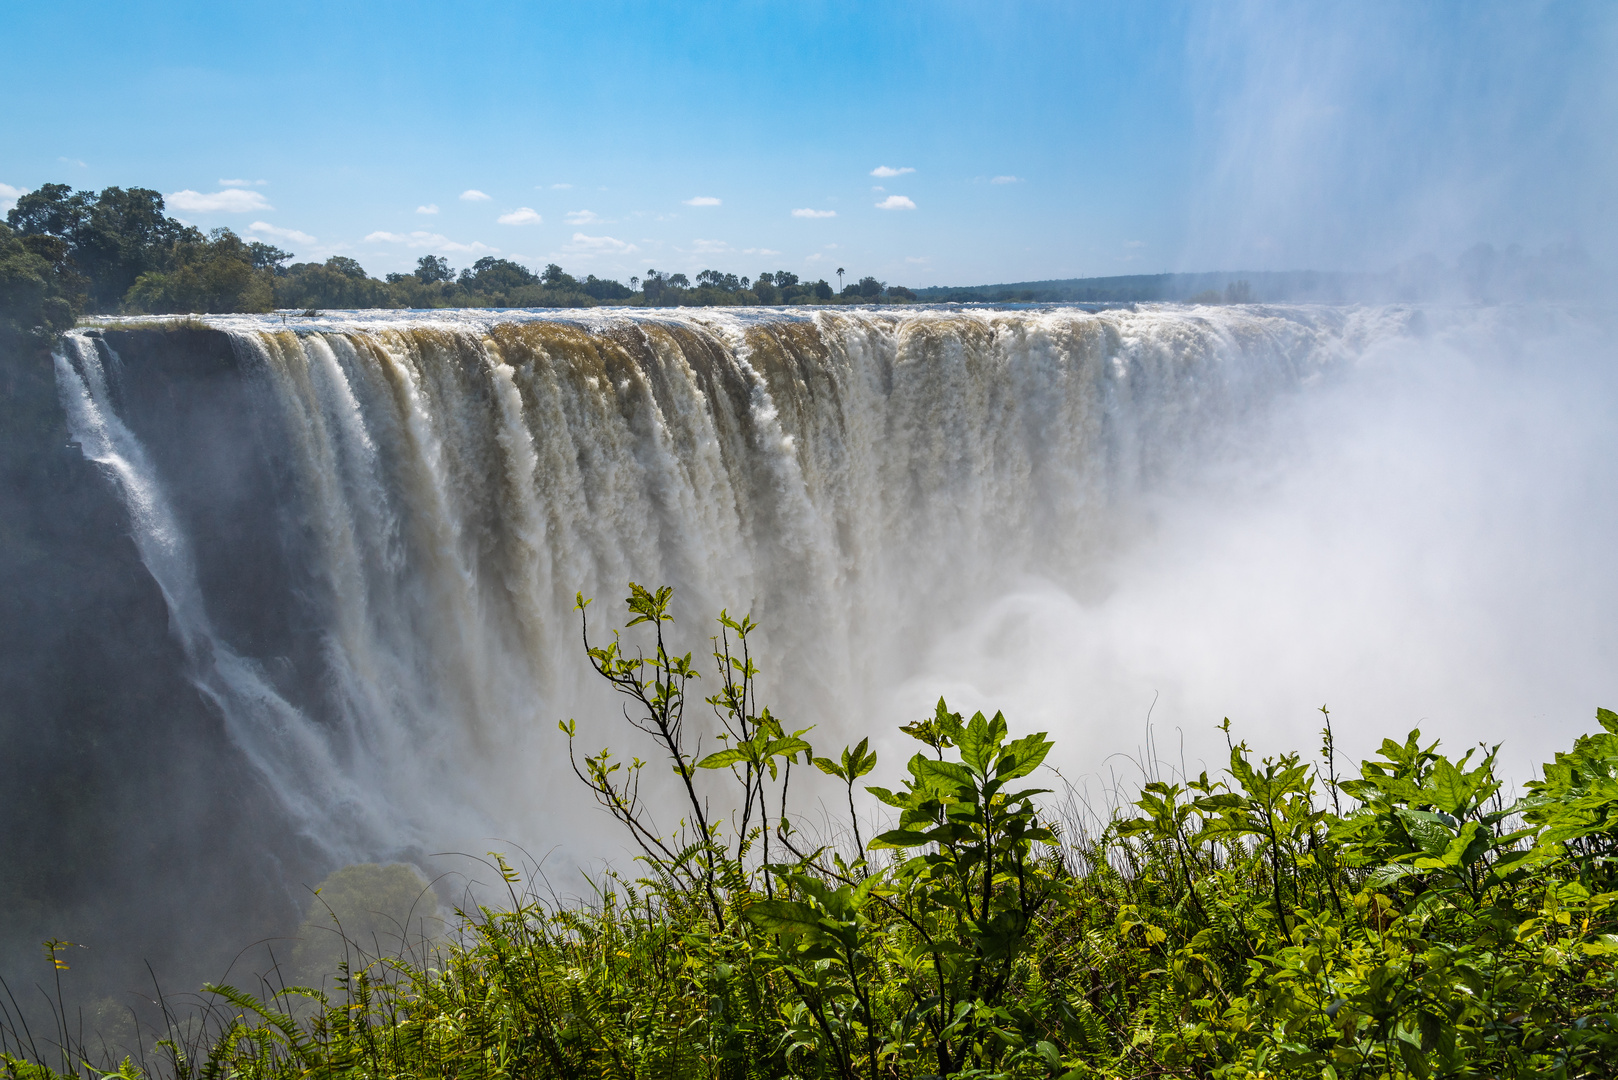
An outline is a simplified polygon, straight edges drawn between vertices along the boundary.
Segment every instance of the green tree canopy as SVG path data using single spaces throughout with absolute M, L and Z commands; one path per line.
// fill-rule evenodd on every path
M 65 241 L 73 268 L 86 279 L 89 302 L 96 310 L 114 310 L 140 274 L 164 268 L 175 244 L 201 241 L 201 232 L 165 215 L 162 196 L 152 189 L 108 187 L 100 192 L 72 191 L 67 184 L 47 184 L 22 196 L 6 220 L 19 234 L 52 236 Z
M 431 284 L 453 280 L 454 273 L 445 257 L 441 256 L 425 255 L 418 260 L 415 277 L 424 284 Z
M 73 290 L 78 278 L 65 270 L 67 259 L 65 243 L 58 238 L 46 236 L 19 237 L 10 226 L 0 225 L 0 349 L 7 352 L 30 345 L 42 346 L 73 325 L 82 298 Z
M 265 312 L 275 305 L 275 282 L 271 273 L 255 265 L 261 256 L 228 229 L 218 229 L 204 239 L 181 241 L 170 254 L 170 269 L 150 271 L 141 275 L 128 291 L 124 304 L 135 311 L 156 313 Z

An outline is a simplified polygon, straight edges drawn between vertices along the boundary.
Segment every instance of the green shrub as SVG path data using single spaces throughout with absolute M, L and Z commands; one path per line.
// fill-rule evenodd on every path
M 604 876 L 593 904 L 560 906 L 523 890 L 519 873 L 497 856 L 510 903 L 461 913 L 456 937 L 425 958 L 351 950 L 332 997 L 313 989 L 269 990 L 261 997 L 217 986 L 204 1037 L 166 1041 L 161 1073 L 204 1076 L 819 1077 L 1381 1077 L 1612 1076 L 1618 1056 L 1614 873 L 1618 865 L 1618 714 L 1598 710 L 1600 728 L 1550 763 L 1522 801 L 1504 803 L 1493 751 L 1449 759 L 1413 732 L 1339 779 L 1328 713 L 1321 768 L 1293 754 L 1259 758 L 1238 742 L 1222 775 L 1152 781 L 1095 836 L 1053 818 L 1029 781 L 1052 748 L 1043 733 L 1014 738 L 1003 716 L 962 718 L 940 701 L 934 715 L 903 728 L 920 743 L 899 791 L 865 788 L 898 817 L 867 843 L 860 835 L 854 788 L 877 764 L 866 741 L 827 757 L 756 702 L 749 620 L 721 614 L 713 648 L 718 683 L 709 697 L 721 749 L 697 758 L 685 706 L 699 667 L 665 641 L 670 591 L 630 586 L 628 634 L 585 646 L 596 671 L 627 699 L 629 729 L 657 755 L 574 754 L 577 776 L 640 847 L 637 877 Z M 791 771 L 811 766 L 843 783 L 853 844 L 810 840 L 793 826 Z M 422 885 L 409 870 L 369 866 L 340 871 L 321 891 L 333 907 L 402 902 Z M 678 805 L 657 806 L 640 784 L 658 762 L 673 770 Z M 11 1038 L 0 1076 L 54 1077 Z

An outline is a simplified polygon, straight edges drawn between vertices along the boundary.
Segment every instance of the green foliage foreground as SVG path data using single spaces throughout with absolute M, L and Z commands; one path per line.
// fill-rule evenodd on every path
M 631 586 L 629 627 L 650 637 L 643 649 L 584 640 L 595 669 L 629 700 L 625 716 L 656 748 L 657 766 L 604 751 L 575 757 L 575 772 L 642 850 L 639 878 L 605 878 L 593 905 L 555 904 L 528 893 L 503 859 L 511 904 L 462 912 L 459 934 L 428 955 L 375 957 L 354 946 L 334 994 L 289 987 L 260 997 L 212 986 L 211 1023 L 160 1044 L 154 1063 L 125 1062 L 119 1075 L 447 1077 L 1378 1077 L 1611 1076 L 1618 1072 L 1613 917 L 1618 868 L 1618 714 L 1598 711 L 1602 733 L 1582 737 L 1508 806 L 1491 751 L 1449 759 L 1414 732 L 1340 780 L 1328 720 L 1320 768 L 1294 754 L 1258 759 L 1238 742 L 1222 776 L 1151 782 L 1095 836 L 1053 818 L 1030 781 L 1052 747 L 1043 733 L 1013 739 L 1003 718 L 938 711 L 904 730 L 920 742 L 899 790 L 864 788 L 896 813 L 888 830 L 862 840 L 854 790 L 877 763 L 865 740 L 830 759 L 757 703 L 748 640 L 755 624 L 722 614 L 715 649 L 720 750 L 698 758 L 684 713 L 696 666 L 664 645 L 670 593 Z M 794 767 L 826 772 L 847 790 L 850 846 L 812 844 L 794 827 L 789 796 Z M 0 1074 L 45 1079 L 57 1075 L 38 1053 L 6 1057 Z M 71 1051 L 49 1063 L 83 1075 L 93 1071 Z

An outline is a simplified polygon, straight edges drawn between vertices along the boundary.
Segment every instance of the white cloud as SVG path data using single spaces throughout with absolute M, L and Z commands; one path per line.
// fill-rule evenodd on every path
M 563 190 L 570 189 L 574 186 L 570 183 L 554 183 L 549 185 L 552 190 Z
M 911 167 L 903 167 L 895 168 L 884 165 L 871 170 L 869 175 L 882 178 L 889 178 L 911 173 L 917 171 Z
M 266 186 L 268 182 L 262 179 L 254 181 L 243 179 L 220 179 L 218 182 L 221 187 L 243 187 Z
M 235 188 L 230 188 L 213 193 L 202 193 L 188 189 L 164 196 L 168 208 L 186 212 L 201 213 L 238 213 L 253 212 L 274 209 L 260 192 Z
M 1146 242 L 1138 240 L 1125 241 L 1123 246 L 1128 249 L 1142 248 L 1146 246 Z
M 442 252 L 473 253 L 494 253 L 500 250 L 478 242 L 467 244 L 452 241 L 443 235 L 419 231 L 403 234 L 381 231 L 375 231 L 364 237 L 364 241 L 370 243 L 387 243 L 400 244 L 413 249 L 430 249 Z
M 592 211 L 586 209 L 568 212 L 564 217 L 569 224 L 580 225 L 597 223 L 602 220 Z
M 743 254 L 766 256 L 777 256 L 783 253 L 781 251 L 765 248 L 747 248 L 742 250 Z
M 418 206 L 415 211 L 417 214 L 430 215 L 438 214 L 440 212 L 439 207 L 435 204 L 430 203 Z
M 469 189 L 462 192 L 459 198 L 463 201 L 489 201 L 492 197 L 482 191 L 474 189 Z
M 874 192 L 883 192 L 887 189 L 881 185 L 873 185 L 870 189 Z
M 15 207 L 20 197 L 26 193 L 26 189 L 16 187 L 0 182 L 0 212 L 7 212 Z
M 697 196 L 683 201 L 685 205 L 696 207 L 715 206 L 721 205 L 721 201 L 719 198 L 710 196 Z
M 694 239 L 693 254 L 711 254 L 727 252 L 733 250 L 727 242 L 719 240 Z
M 563 251 L 570 254 L 593 254 L 606 253 L 629 254 L 639 250 L 635 245 L 609 236 L 592 237 L 580 232 L 575 232 L 569 244 L 564 246 Z
M 818 262 L 828 257 L 823 253 L 817 252 L 806 257 L 804 261 L 809 262 Z
M 916 205 L 910 198 L 900 195 L 891 195 L 882 201 L 875 204 L 876 208 L 887 210 L 916 210 Z
M 86 162 L 82 160 L 70 158 L 63 156 L 57 159 L 61 163 L 75 166 L 79 168 L 87 168 Z
M 990 181 L 991 184 L 1012 184 L 1022 182 L 1022 179 L 1013 175 L 1000 175 L 993 177 Z
M 905 259 L 906 263 L 915 264 L 924 264 L 929 261 L 928 257 L 908 256 Z
M 543 220 L 541 215 L 531 208 L 522 207 L 514 211 L 501 215 L 497 219 L 498 223 L 506 225 L 535 225 L 542 224 Z
M 248 231 L 282 239 L 306 246 L 316 244 L 316 238 L 299 230 L 283 228 L 261 221 L 256 221 L 248 226 Z
M 792 209 L 791 215 L 800 218 L 831 218 L 837 216 L 835 211 L 831 210 L 819 210 L 811 208 Z

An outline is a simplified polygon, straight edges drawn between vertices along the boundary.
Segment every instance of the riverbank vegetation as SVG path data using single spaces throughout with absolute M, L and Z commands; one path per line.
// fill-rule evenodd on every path
M 720 615 L 708 666 L 671 646 L 670 591 L 632 587 L 624 630 L 592 638 L 586 600 L 578 604 L 592 666 L 623 698 L 627 755 L 599 748 L 571 720 L 561 728 L 579 780 L 641 853 L 634 868 L 599 877 L 587 903 L 541 895 L 498 855 L 504 902 L 462 907 L 455 932 L 438 939 L 402 914 L 396 947 L 383 947 L 375 927 L 323 956 L 336 988 L 288 985 L 277 975 L 258 988 L 209 987 L 196 1017 L 174 1016 L 116 1070 L 120 1077 L 918 1077 L 1610 1077 L 1618 1057 L 1618 713 L 1598 710 L 1599 732 L 1580 738 L 1509 803 L 1490 747 L 1451 757 L 1413 731 L 1352 769 L 1339 760 L 1327 712 L 1317 762 L 1295 752 L 1264 756 L 1235 740 L 1218 775 L 1166 776 L 1148 761 L 1145 781 L 1111 813 L 1086 813 L 1044 763 L 1053 745 L 1045 733 L 1016 733 L 1001 715 L 963 717 L 944 704 L 903 729 L 917 746 L 894 789 L 867 784 L 878 763 L 868 741 L 825 754 L 756 699 L 751 620 Z M 38 1080 L 110 1070 L 64 1022 L 55 1034 L 27 1033 L 10 1017 L 0 1075 Z M 792 798 L 806 769 L 824 775 L 850 813 L 840 833 L 810 836 Z M 345 877 L 349 891 L 374 878 L 400 894 L 401 879 L 372 867 Z M 875 800 L 887 817 L 874 834 L 860 808 Z
M 221 228 L 205 234 L 166 215 L 161 194 L 141 188 L 74 191 L 68 185 L 47 184 L 20 197 L 0 238 L 1 331 L 53 336 L 80 314 L 258 313 L 273 310 L 478 307 L 703 306 L 912 302 L 916 294 L 867 276 L 837 292 L 825 280 L 803 281 L 789 271 L 762 272 L 754 278 L 707 269 L 695 276 L 651 270 L 626 284 L 589 275 L 579 279 L 553 263 L 539 273 L 513 261 L 487 256 L 456 272 L 443 256 L 422 256 L 413 272 L 371 277 L 356 259 L 337 254 L 321 262 L 295 262 L 292 253 Z

